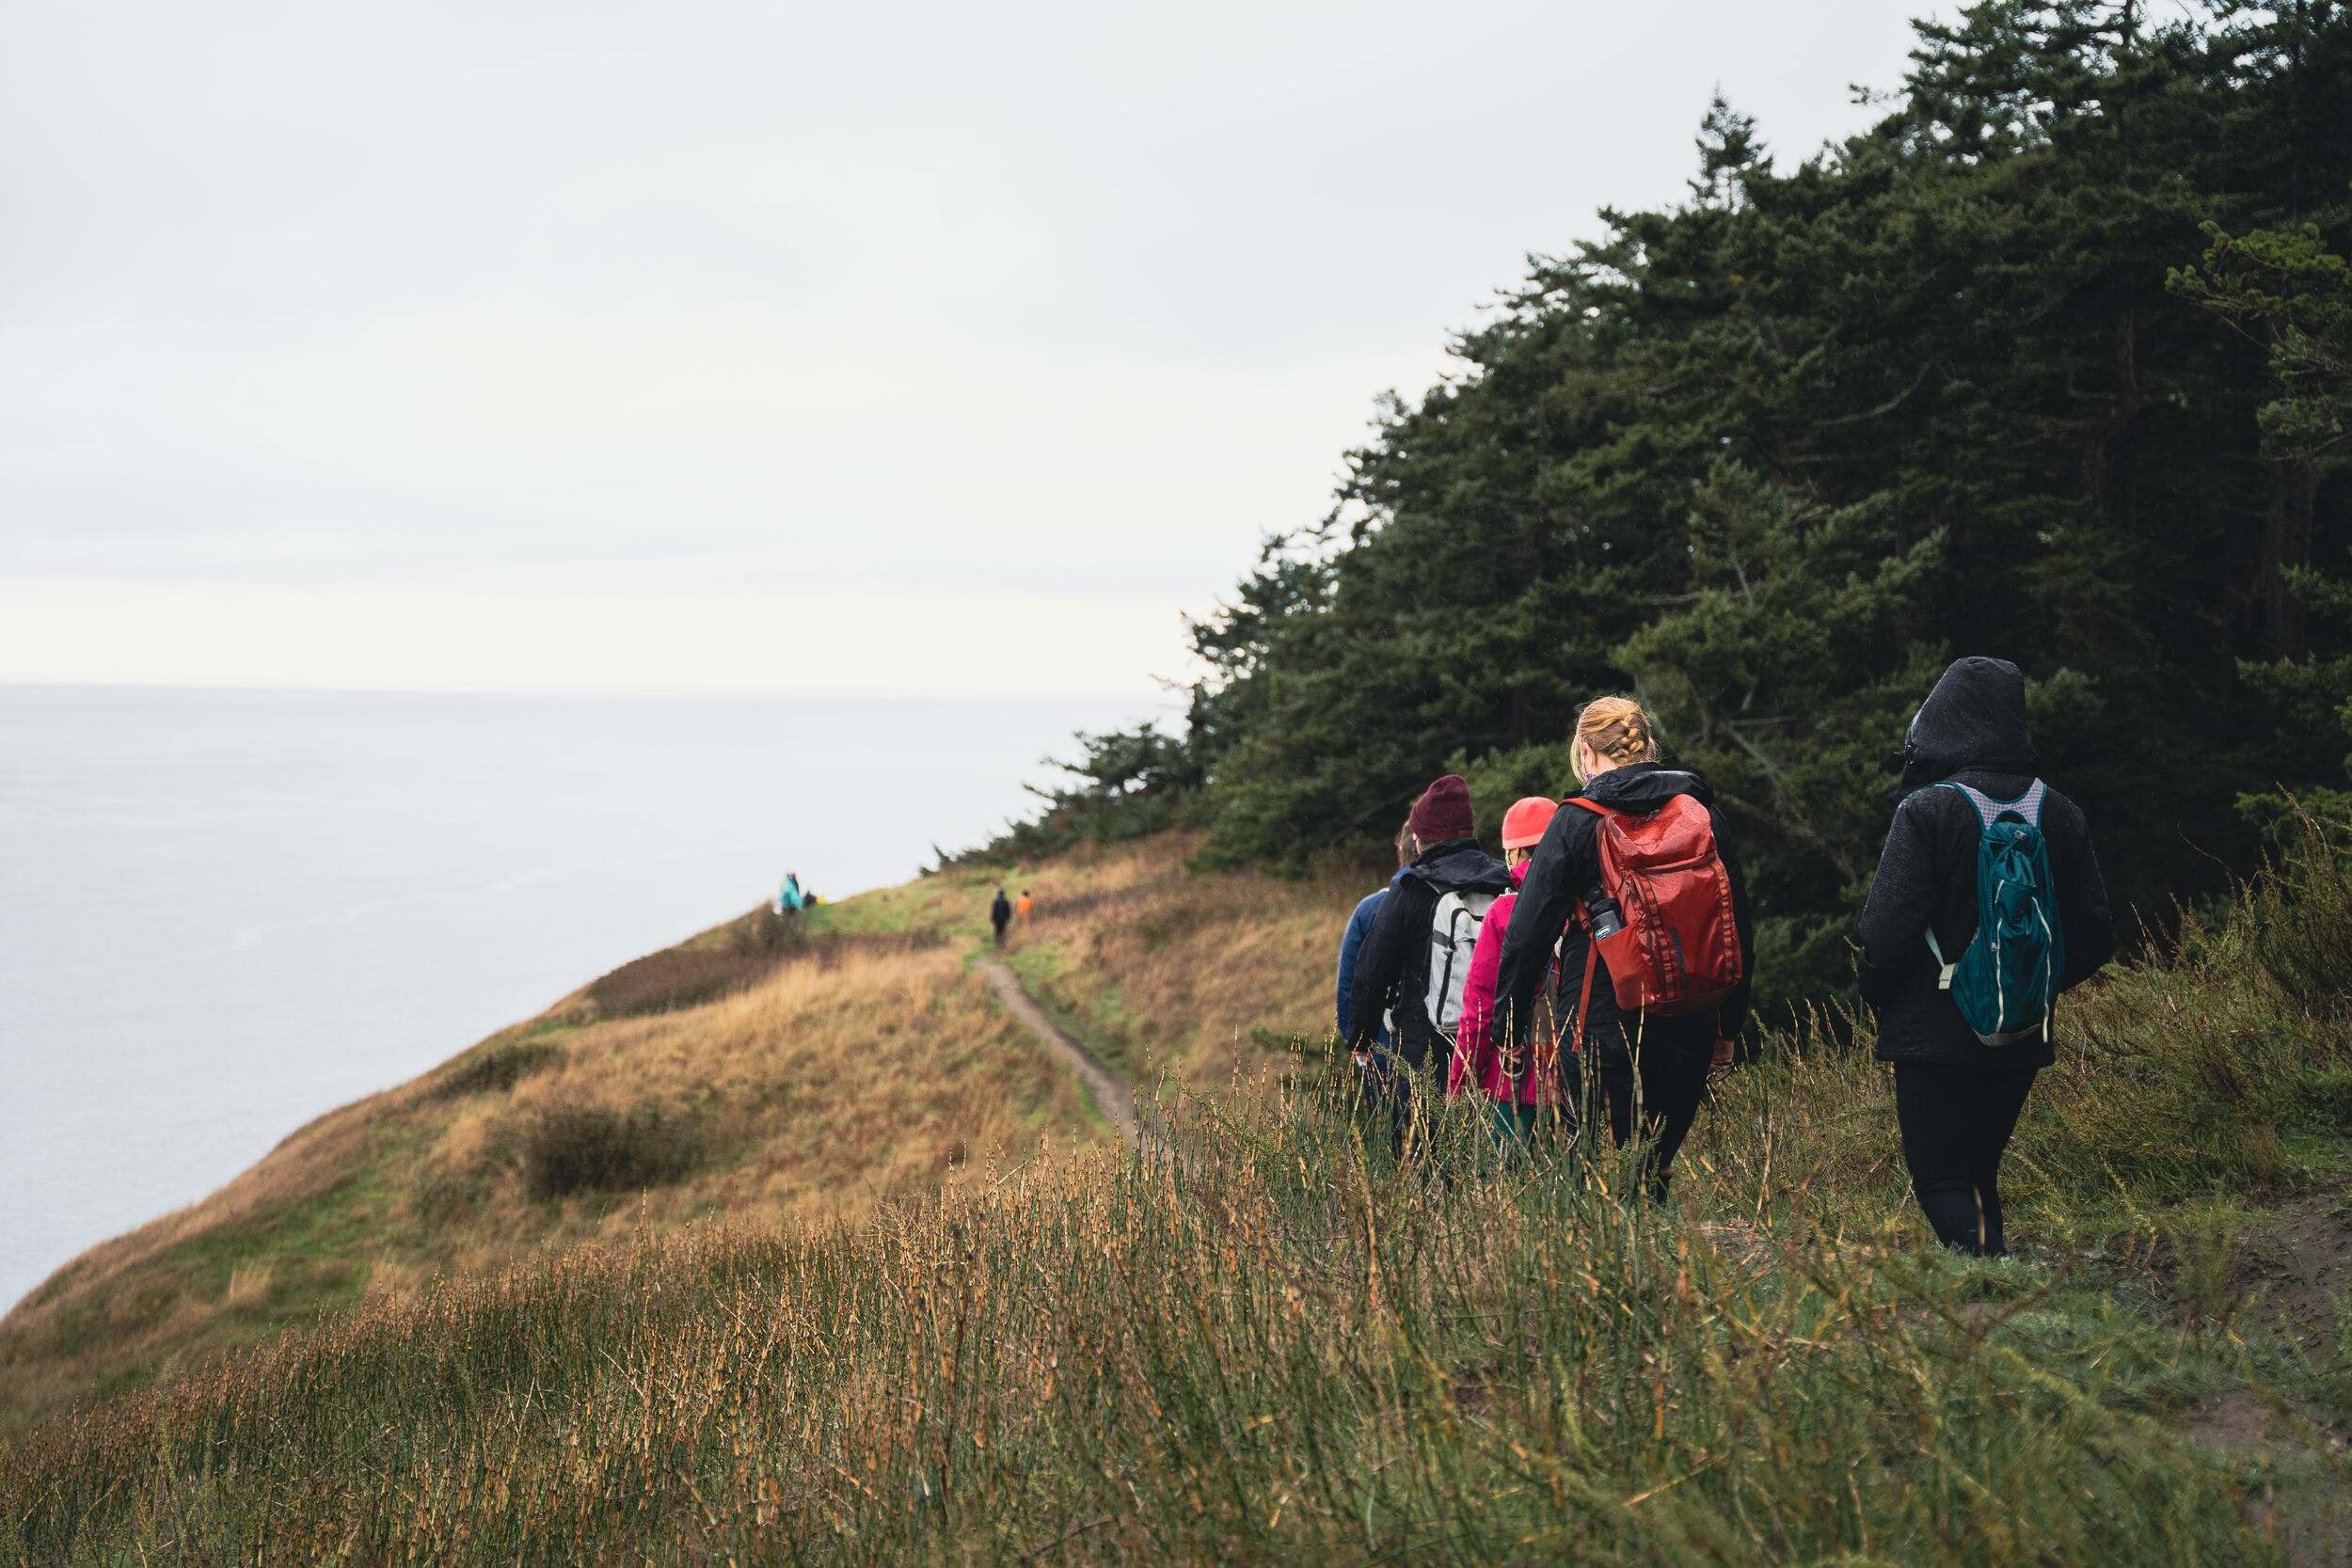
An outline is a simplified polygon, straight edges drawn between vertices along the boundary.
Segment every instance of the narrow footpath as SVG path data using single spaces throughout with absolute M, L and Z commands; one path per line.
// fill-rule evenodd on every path
M 981 954 L 977 963 L 1006 1008 L 1056 1053 L 1071 1068 L 1098 1110 L 1129 1146 L 1138 1145 L 1140 1134 L 1132 1090 L 1125 1081 L 1062 1031 L 1028 994 L 1011 970 L 993 954 Z

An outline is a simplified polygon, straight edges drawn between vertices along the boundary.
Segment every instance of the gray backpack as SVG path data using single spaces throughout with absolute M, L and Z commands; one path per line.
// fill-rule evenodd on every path
M 1485 891 L 1449 891 L 1440 896 L 1433 917 L 1426 1011 L 1432 1026 L 1451 1039 L 1458 1026 L 1470 961 L 1481 927 L 1498 894 Z

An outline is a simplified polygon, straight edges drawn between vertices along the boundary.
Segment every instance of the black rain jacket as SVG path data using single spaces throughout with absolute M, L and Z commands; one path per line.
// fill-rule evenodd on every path
M 1876 1055 L 1884 1060 L 2018 1069 L 2050 1065 L 2055 1055 L 2043 1036 L 1995 1048 L 1981 1044 L 1938 983 L 1938 968 L 1925 939 L 1931 926 L 1947 958 L 1956 960 L 1975 936 L 1978 921 L 1977 863 L 1982 823 L 1972 802 L 1956 791 L 1931 786 L 1950 778 L 2002 802 L 2022 797 L 2036 776 L 2037 760 L 2026 724 L 2024 677 L 2014 663 L 1974 656 L 1949 665 L 1913 721 L 1906 740 L 1902 787 L 1874 881 L 1860 918 L 1859 990 L 1879 1019 Z M 2069 798 L 2047 788 L 2040 818 L 2056 891 L 2065 952 L 2062 990 L 2098 972 L 2117 946 L 2107 895 L 2084 815 Z
M 1533 1006 L 1559 942 L 1559 983 L 1554 1005 L 1565 1049 L 1571 1045 L 1588 961 L 1597 961 L 1585 1024 L 1586 1039 L 1622 1030 L 1625 1037 L 1712 1049 L 1717 1038 L 1736 1038 L 1745 1024 L 1755 969 L 1755 944 L 1743 876 L 1708 784 L 1699 775 L 1652 762 L 1627 765 L 1597 776 L 1580 794 L 1619 812 L 1639 816 L 1653 813 L 1677 795 L 1690 795 L 1705 805 L 1732 889 L 1736 932 L 1743 962 L 1742 980 L 1713 1015 L 1643 1019 L 1636 1025 L 1617 1003 L 1605 960 L 1592 960 L 1590 940 L 1581 923 L 1571 919 L 1578 906 L 1600 882 L 1597 816 L 1586 810 L 1565 806 L 1554 816 L 1529 867 L 1508 927 L 1496 985 L 1497 1016 L 1508 1019 L 1515 1042 L 1530 1040 L 1537 1009 Z
M 1370 1049 L 1384 1011 L 1393 1014 L 1393 1046 L 1414 1069 L 1428 1059 L 1435 1034 L 1425 1005 L 1434 939 L 1433 924 L 1438 900 L 1448 891 L 1502 893 L 1511 886 L 1504 864 L 1481 849 L 1472 838 L 1463 837 L 1424 848 L 1398 876 L 1379 906 L 1374 925 L 1359 953 L 1349 1014 L 1353 1029 L 1348 1044 L 1353 1051 Z

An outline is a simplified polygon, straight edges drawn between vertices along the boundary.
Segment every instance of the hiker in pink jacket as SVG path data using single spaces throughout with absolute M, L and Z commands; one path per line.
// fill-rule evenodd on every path
M 1529 797 L 1517 801 L 1504 816 L 1502 838 L 1513 890 L 1498 895 L 1480 928 L 1468 971 L 1457 1036 L 1447 1076 L 1448 1097 L 1476 1092 L 1489 1100 L 1499 1136 L 1524 1144 L 1531 1141 L 1543 1106 L 1565 1107 L 1566 1100 L 1554 1031 L 1540 1029 L 1525 1061 L 1494 1026 L 1496 982 L 1511 913 L 1534 852 L 1557 809 L 1557 802 L 1546 797 Z

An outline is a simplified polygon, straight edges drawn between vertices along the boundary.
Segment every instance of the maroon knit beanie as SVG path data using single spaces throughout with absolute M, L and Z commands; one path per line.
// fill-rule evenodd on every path
M 1435 780 L 1415 803 L 1408 817 L 1408 829 L 1423 847 L 1472 835 L 1475 827 L 1468 785 L 1461 776 L 1449 774 Z

